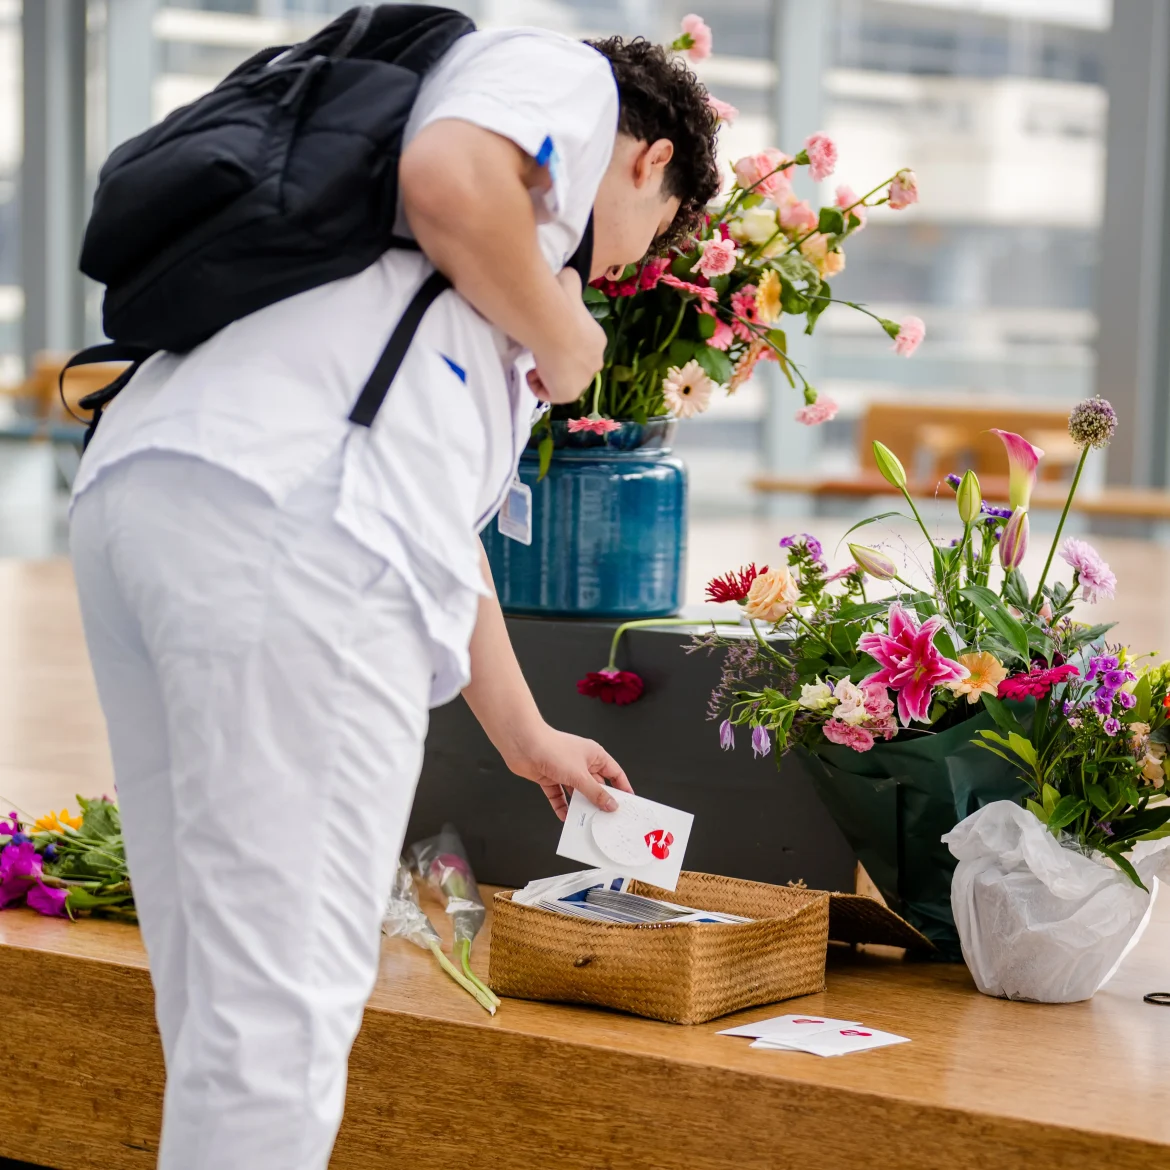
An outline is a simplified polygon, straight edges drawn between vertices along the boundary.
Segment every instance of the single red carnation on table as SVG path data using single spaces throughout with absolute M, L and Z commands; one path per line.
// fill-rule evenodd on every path
M 604 702 L 619 705 L 624 705 L 634 702 L 642 695 L 644 688 L 643 680 L 636 673 L 612 669 L 606 669 L 601 671 L 591 672 L 577 682 L 577 691 L 582 695 L 600 699 Z
M 756 577 L 769 571 L 767 564 L 758 570 L 753 562 L 737 572 L 733 571 L 710 581 L 705 589 L 709 600 L 718 603 L 733 601 L 738 602 L 745 600 Z
M 1080 672 L 1076 666 L 1069 664 L 1050 668 L 1037 670 L 1024 674 L 1015 675 L 1000 682 L 997 691 L 997 697 L 1003 699 L 1019 700 L 1029 696 L 1039 698 L 1046 697 L 1053 686 L 1064 682 L 1071 677 L 1078 676 Z

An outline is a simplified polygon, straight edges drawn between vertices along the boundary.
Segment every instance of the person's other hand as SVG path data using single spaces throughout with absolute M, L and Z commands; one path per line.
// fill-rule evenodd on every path
M 565 269 L 556 278 L 565 296 L 565 325 L 563 341 L 546 352 L 534 353 L 535 368 L 528 373 L 528 384 L 537 398 L 555 405 L 573 403 L 585 392 L 604 362 L 606 339 L 605 331 L 589 312 L 582 299 L 582 288 L 579 275 L 573 269 Z
M 609 754 L 596 742 L 542 725 L 530 738 L 516 756 L 505 761 L 515 774 L 540 785 L 559 819 L 565 821 L 568 805 L 565 789 L 580 789 L 586 798 L 603 810 L 612 811 L 618 806 L 607 790 L 606 780 L 622 791 L 629 792 L 633 790 L 623 770 Z

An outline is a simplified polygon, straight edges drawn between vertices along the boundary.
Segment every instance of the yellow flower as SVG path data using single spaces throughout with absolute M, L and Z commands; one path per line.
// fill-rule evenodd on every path
M 994 656 L 987 652 L 973 652 L 958 656 L 958 661 L 969 670 L 969 677 L 946 684 L 955 695 L 966 695 L 969 704 L 977 703 L 982 693 L 986 693 L 994 697 L 997 693 L 999 683 L 1007 677 L 1008 672 Z
M 781 304 L 781 283 L 778 273 L 772 269 L 768 269 L 759 281 L 756 299 L 756 311 L 761 322 L 768 325 L 773 325 L 780 320 L 783 311 Z
M 34 831 L 63 834 L 66 826 L 78 831 L 82 825 L 82 817 L 70 815 L 64 807 L 58 814 L 51 811 L 34 822 Z

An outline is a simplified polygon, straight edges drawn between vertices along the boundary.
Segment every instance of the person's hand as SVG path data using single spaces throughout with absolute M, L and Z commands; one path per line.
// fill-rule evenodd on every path
M 605 331 L 589 312 L 582 299 L 582 288 L 579 275 L 573 269 L 565 269 L 556 277 L 565 297 L 564 338 L 546 352 L 534 353 L 535 368 L 528 373 L 528 383 L 536 397 L 553 405 L 575 402 L 587 389 L 604 362 L 606 339 Z
M 586 798 L 603 810 L 612 811 L 618 806 L 604 784 L 607 779 L 615 788 L 628 792 L 633 791 L 624 771 L 602 747 L 595 742 L 543 725 L 530 737 L 516 756 L 505 761 L 515 774 L 540 785 L 559 819 L 565 821 L 568 805 L 565 789 L 580 789 Z

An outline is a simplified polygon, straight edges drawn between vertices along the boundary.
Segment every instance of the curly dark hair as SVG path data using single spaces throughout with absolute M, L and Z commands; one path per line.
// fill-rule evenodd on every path
M 681 60 L 667 50 L 640 37 L 629 40 L 616 36 L 587 42 L 610 61 L 620 97 L 619 130 L 642 142 L 670 139 L 675 150 L 664 176 L 664 190 L 681 201 L 680 209 L 667 233 L 657 241 L 660 248 L 683 243 L 694 233 L 707 203 L 716 195 L 720 185 L 716 156 L 716 117 L 708 104 L 707 90 Z

